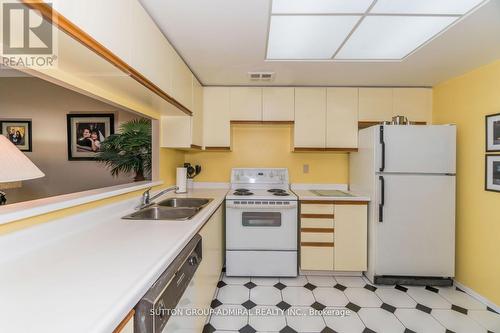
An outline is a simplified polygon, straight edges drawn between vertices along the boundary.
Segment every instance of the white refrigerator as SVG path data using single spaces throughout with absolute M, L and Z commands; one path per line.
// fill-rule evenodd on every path
M 379 125 L 360 130 L 359 137 L 358 152 L 350 154 L 350 190 L 370 195 L 368 223 L 368 268 L 366 275 L 374 283 L 384 283 L 383 280 L 416 278 L 447 279 L 454 277 L 455 267 L 455 190 L 456 156 L 456 127 L 452 125 L 411 126 L 391 125 Z

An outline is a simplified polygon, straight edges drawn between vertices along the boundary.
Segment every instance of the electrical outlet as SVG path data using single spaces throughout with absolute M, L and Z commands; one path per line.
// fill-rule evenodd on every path
M 307 173 L 305 174 L 309 173 L 309 164 L 304 164 L 303 167 L 303 173 Z

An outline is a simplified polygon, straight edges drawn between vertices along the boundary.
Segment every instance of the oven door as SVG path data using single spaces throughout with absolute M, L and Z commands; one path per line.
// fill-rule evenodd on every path
M 297 208 L 296 201 L 278 208 L 270 205 L 239 206 L 238 208 L 230 204 L 226 207 L 226 244 L 227 250 L 297 250 Z

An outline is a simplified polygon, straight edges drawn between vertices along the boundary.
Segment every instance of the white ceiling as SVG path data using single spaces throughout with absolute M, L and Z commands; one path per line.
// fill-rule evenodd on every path
M 257 85 L 254 81 L 249 80 L 247 72 L 270 71 L 276 73 L 273 81 L 262 83 L 266 85 L 322 85 L 345 86 L 432 86 L 442 81 L 500 58 L 500 0 L 492 0 L 488 3 L 400 62 L 269 61 L 265 61 L 271 0 L 140 0 L 143 5 L 170 41 L 204 85 Z M 403 2 L 416 0 L 399 0 Z

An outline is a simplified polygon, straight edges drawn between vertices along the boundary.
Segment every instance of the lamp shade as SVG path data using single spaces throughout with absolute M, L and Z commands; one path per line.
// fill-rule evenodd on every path
M 34 163 L 12 143 L 4 136 L 0 134 L 0 183 L 16 182 L 43 177 L 46 175 L 39 170 Z

